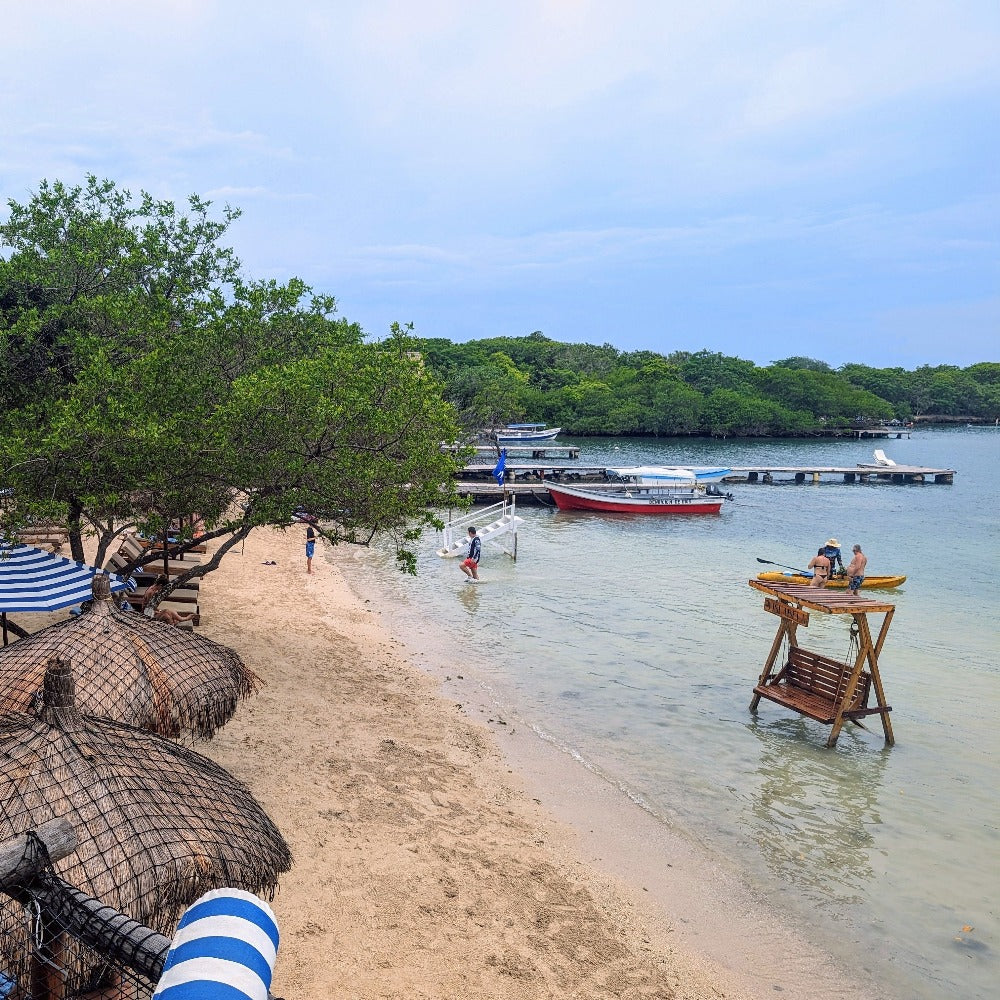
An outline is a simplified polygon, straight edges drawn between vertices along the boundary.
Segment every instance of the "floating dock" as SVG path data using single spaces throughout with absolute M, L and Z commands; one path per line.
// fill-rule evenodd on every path
M 890 438 L 901 439 L 911 437 L 912 428 L 905 426 L 887 426 L 856 428 L 851 429 L 850 434 L 859 439 L 886 439 Z
M 724 478 L 724 482 L 737 483 L 770 484 L 784 481 L 817 483 L 830 476 L 848 483 L 878 481 L 898 484 L 903 483 L 933 482 L 939 484 L 952 484 L 956 473 L 953 469 L 903 465 L 802 466 L 759 465 L 750 467 L 731 467 L 732 474 Z M 548 464 L 520 464 L 508 462 L 506 465 L 508 484 L 532 480 L 539 481 L 543 479 L 606 482 L 605 466 L 560 465 Z M 493 465 L 474 464 L 465 467 L 460 474 L 460 479 L 466 482 L 492 478 Z
M 544 460 L 552 458 L 578 459 L 580 454 L 580 446 L 570 445 L 563 445 L 540 442 L 533 444 L 528 443 L 517 445 L 485 445 L 465 446 L 473 448 L 478 459 L 484 456 L 491 456 L 495 462 L 500 448 L 506 450 L 508 459 L 517 457 Z M 454 452 L 458 450 L 458 446 L 445 446 L 445 450 Z
M 732 467 L 733 476 L 724 481 L 769 484 L 779 482 L 776 476 L 791 477 L 785 480 L 797 483 L 811 482 L 818 483 L 826 477 L 836 477 L 846 483 L 865 482 L 885 482 L 899 484 L 930 482 L 950 485 L 954 482 L 955 470 L 894 464 L 890 465 L 858 465 L 851 467 L 818 467 L 814 466 L 800 467 L 780 466 Z
M 929 467 L 900 465 L 800 466 L 759 465 L 750 467 L 732 467 L 732 474 L 722 482 L 754 485 L 813 484 L 834 480 L 847 484 L 860 483 L 879 483 L 901 485 L 928 483 L 951 485 L 954 480 L 955 470 Z M 507 491 L 525 499 L 533 498 L 541 503 L 551 503 L 544 485 L 544 479 L 606 486 L 605 466 L 537 464 L 520 464 L 507 462 Z M 496 502 L 503 494 L 503 487 L 496 484 L 492 477 L 493 465 L 469 465 L 459 473 L 457 488 L 460 494 L 473 497 L 476 502 Z

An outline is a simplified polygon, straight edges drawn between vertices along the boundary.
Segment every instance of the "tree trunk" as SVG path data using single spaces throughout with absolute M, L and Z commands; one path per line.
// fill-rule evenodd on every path
M 68 531 L 72 558 L 79 562 L 85 562 L 82 535 L 81 516 L 84 508 L 77 498 L 73 498 L 69 504 Z

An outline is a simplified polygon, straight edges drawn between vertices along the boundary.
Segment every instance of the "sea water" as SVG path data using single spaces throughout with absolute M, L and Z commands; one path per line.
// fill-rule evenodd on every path
M 431 537 L 421 545 L 417 578 L 400 575 L 387 551 L 370 552 L 350 570 L 353 584 L 380 596 L 397 634 L 410 643 L 448 646 L 530 728 L 612 782 L 663 822 L 678 826 L 729 862 L 839 960 L 863 968 L 882 984 L 883 995 L 916 998 L 995 996 L 1000 974 L 1000 814 L 998 810 L 1000 542 L 1000 431 L 916 430 L 911 438 L 877 442 L 897 463 L 958 470 L 953 485 L 821 482 L 731 485 L 735 498 L 718 516 L 649 517 L 565 512 L 523 505 L 516 563 L 487 542 L 480 571 L 484 583 L 467 585 L 454 560 L 439 559 Z M 863 545 L 870 574 L 906 574 L 904 587 L 878 594 L 897 606 L 879 662 L 897 744 L 885 747 L 878 715 L 867 720 L 868 732 L 847 723 L 834 750 L 824 747 L 830 729 L 764 700 L 755 717 L 747 707 L 778 624 L 746 581 L 764 568 L 759 559 L 803 567 L 830 535 L 839 539 L 846 561 L 855 542 Z M 872 442 L 579 439 L 582 465 L 852 466 L 872 460 Z M 853 657 L 849 617 L 814 613 L 799 642 L 839 659 Z

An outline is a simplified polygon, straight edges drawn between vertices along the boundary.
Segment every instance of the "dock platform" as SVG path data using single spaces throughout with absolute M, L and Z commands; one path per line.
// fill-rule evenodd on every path
M 554 458 L 578 459 L 580 454 L 580 446 L 572 445 L 563 445 L 540 442 L 533 444 L 509 445 L 481 445 L 467 446 L 473 448 L 477 459 L 485 456 L 494 458 L 494 464 L 500 448 L 506 450 L 508 459 L 518 457 L 544 460 Z M 457 451 L 457 446 L 447 446 L 446 450 Z
M 731 467 L 732 474 L 722 481 L 732 483 L 771 484 L 784 481 L 817 483 L 832 476 L 846 483 L 882 482 L 900 484 L 931 482 L 939 484 L 952 484 L 957 471 L 949 469 L 905 465 L 803 466 L 760 465 L 749 467 Z M 543 479 L 606 482 L 605 466 L 597 466 L 512 463 L 508 461 L 506 467 L 509 483 Z M 494 465 L 473 464 L 465 467 L 459 475 L 464 482 L 491 478 Z
M 858 465 L 846 467 L 820 467 L 814 466 L 800 467 L 780 466 L 732 467 L 733 476 L 724 481 L 771 484 L 779 481 L 774 476 L 789 476 L 792 482 L 801 483 L 808 481 L 815 483 L 821 482 L 824 477 L 836 477 L 847 483 L 882 482 L 900 484 L 928 482 L 951 485 L 954 480 L 955 470 L 915 466 L 893 465 Z
M 733 467 L 731 475 L 724 478 L 723 482 L 729 484 L 768 485 L 819 483 L 832 480 L 847 484 L 874 483 L 897 485 L 928 483 L 951 485 L 954 481 L 956 470 L 905 465 L 803 466 L 761 466 Z M 607 485 L 604 466 L 537 464 L 521 464 L 507 462 L 507 490 L 528 501 L 533 497 L 540 502 L 548 502 L 544 479 L 578 482 L 582 485 Z M 492 478 L 493 465 L 469 465 L 459 473 L 458 492 L 474 498 L 476 502 L 497 502 L 504 490 Z
M 850 434 L 860 440 L 867 439 L 888 439 L 893 438 L 897 439 L 910 438 L 912 433 L 912 427 L 903 425 L 894 426 L 890 425 L 873 427 L 852 428 Z

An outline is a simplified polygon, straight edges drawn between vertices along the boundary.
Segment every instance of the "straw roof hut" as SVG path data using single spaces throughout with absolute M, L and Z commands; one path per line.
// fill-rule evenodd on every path
M 55 865 L 55 872 L 67 881 L 169 937 L 183 908 L 208 889 L 229 886 L 272 895 L 279 875 L 291 866 L 288 844 L 245 786 L 215 763 L 178 744 L 139 729 L 80 715 L 75 706 L 71 665 L 54 657 L 44 677 L 43 705 L 36 716 L 14 712 L 0 718 L 0 842 L 32 829 L 53 818 L 67 818 L 80 839 L 76 851 Z M 0 938 L 6 930 L 0 919 Z
M 48 660 L 54 655 L 73 661 L 77 709 L 81 713 L 117 721 L 173 738 L 185 735 L 207 739 L 233 716 L 240 698 L 250 696 L 262 683 L 234 651 L 201 635 L 186 632 L 168 624 L 118 609 L 112 601 L 107 576 L 96 576 L 93 583 L 94 600 L 91 609 L 74 618 L 60 622 L 0 650 L 0 713 L 12 711 L 31 712 L 38 703 Z

